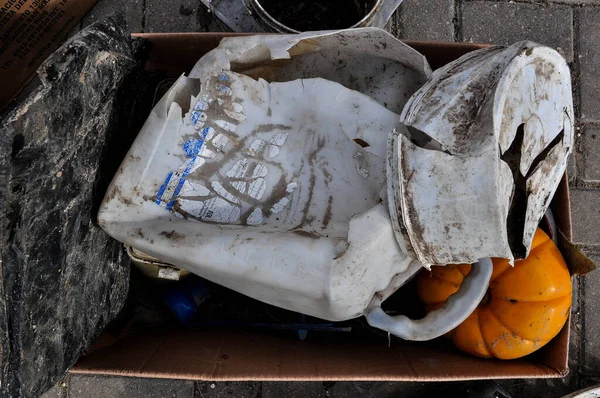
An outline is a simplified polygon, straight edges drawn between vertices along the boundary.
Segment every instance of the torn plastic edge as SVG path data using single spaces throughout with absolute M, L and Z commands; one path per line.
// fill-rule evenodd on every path
M 313 51 L 302 51 L 311 52 L 318 50 L 319 46 L 318 39 L 338 35 L 342 37 L 359 37 L 370 32 L 376 33 L 394 41 L 405 50 L 421 61 L 417 64 L 411 62 L 410 57 L 396 58 L 389 58 L 415 70 L 423 71 L 427 79 L 431 77 L 432 71 L 425 57 L 416 50 L 396 38 L 382 29 L 369 27 L 344 30 L 336 30 L 316 32 L 306 32 L 298 34 L 278 35 L 254 35 L 223 38 L 218 46 L 205 55 L 215 58 L 213 62 L 196 63 L 188 77 L 197 78 L 207 74 L 204 70 L 207 64 L 212 64 L 223 69 L 230 70 L 233 63 L 248 64 L 281 59 L 291 59 L 295 54 L 290 53 L 291 49 L 301 43 L 314 45 Z M 311 39 L 315 39 L 311 44 Z

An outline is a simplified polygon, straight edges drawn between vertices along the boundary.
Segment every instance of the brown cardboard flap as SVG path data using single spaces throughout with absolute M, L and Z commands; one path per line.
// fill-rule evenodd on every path
M 457 43 L 429 42 L 409 40 L 403 42 L 416 50 L 425 55 L 430 65 L 433 70 L 437 69 L 472 51 L 490 47 L 494 45 L 471 43 Z
M 568 241 L 572 241 L 572 229 L 571 206 L 567 172 L 565 172 L 553 197 L 550 207 L 554 215 L 557 228 L 562 232 Z
M 0 0 L 0 79 L 2 86 L 0 93 L 0 110 L 11 101 L 33 76 L 38 67 L 52 51 L 56 48 L 84 14 L 95 4 L 97 0 Z
M 426 344 L 414 344 L 394 343 L 389 347 L 384 343 L 360 342 L 347 338 L 299 341 L 288 335 L 284 336 L 254 331 L 241 331 L 206 329 L 194 331 L 173 331 L 162 333 L 133 334 L 113 345 L 80 360 L 72 372 L 167 378 L 214 380 L 359 380 L 444 381 L 474 379 L 531 378 L 561 377 L 561 372 L 546 365 L 536 364 L 524 359 L 509 361 L 479 359 L 453 351 L 448 351 Z
M 166 70 L 167 74 L 174 77 L 189 72 L 201 56 L 218 46 L 220 40 L 226 37 L 242 36 L 251 34 L 212 32 L 205 33 L 137 33 L 132 36 L 148 39 L 154 44 L 147 67 L 150 70 Z M 432 68 L 436 69 L 452 61 L 469 52 L 491 46 L 486 44 L 429 42 L 417 41 L 405 41 L 405 43 L 425 55 Z
M 569 350 L 570 330 L 571 316 L 569 316 L 563 328 L 555 338 L 550 341 L 547 345 L 534 354 L 538 356 L 538 360 L 539 362 L 560 372 L 560 377 L 565 377 L 568 373 L 568 362 Z
M 558 246 L 569 268 L 570 274 L 583 276 L 597 268 L 593 261 L 586 256 L 582 251 L 579 246 L 572 243 L 570 241 L 561 230 L 558 230 Z
M 165 70 L 170 77 L 177 77 L 183 73 L 188 73 L 192 68 L 201 56 L 218 46 L 221 40 L 226 37 L 244 36 L 249 34 L 214 32 L 208 32 L 200 34 L 196 33 L 136 33 L 132 36 L 150 40 L 153 45 L 149 61 L 145 67 L 149 70 Z

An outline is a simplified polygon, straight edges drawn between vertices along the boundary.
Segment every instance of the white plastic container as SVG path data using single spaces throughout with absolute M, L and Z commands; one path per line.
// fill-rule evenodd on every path
M 99 216 L 100 225 L 113 236 L 144 252 L 264 302 L 324 319 L 339 321 L 355 318 L 370 312 L 421 269 L 421 264 L 401 252 L 397 244 L 385 201 L 385 161 L 387 134 L 398 124 L 398 116 L 364 95 L 323 79 L 307 79 L 290 83 L 265 83 L 231 72 L 222 72 L 189 101 L 188 90 L 190 79 L 182 77 L 159 103 L 133 146 L 109 190 Z M 194 113 L 203 108 L 202 122 Z M 181 105 L 186 99 L 188 112 L 183 113 Z M 353 140 L 370 143 L 365 149 Z M 478 297 L 471 297 L 470 304 L 476 306 Z M 231 108 L 229 118 L 222 117 Z M 420 332 L 419 338 L 431 336 Z

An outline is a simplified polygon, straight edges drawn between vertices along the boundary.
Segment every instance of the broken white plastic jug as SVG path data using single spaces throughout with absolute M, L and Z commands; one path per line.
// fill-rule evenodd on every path
M 421 55 L 380 30 L 366 29 L 333 34 L 271 37 L 225 40 L 218 49 L 208 54 L 191 73 L 200 79 L 181 77 L 155 107 L 111 185 L 99 212 L 99 224 L 112 236 L 144 252 L 264 302 L 328 320 L 346 320 L 368 314 L 369 323 L 407 339 L 428 340 L 449 331 L 468 316 L 483 297 L 492 270 L 488 259 L 473 271 L 458 294 L 442 309 L 417 322 L 403 318 L 392 318 L 381 311 L 380 304 L 421 269 L 421 263 L 406 255 L 398 246 L 386 204 L 386 163 L 388 134 L 398 126 L 399 115 L 392 110 L 401 109 L 420 79 L 429 72 Z M 347 39 L 365 37 L 372 52 L 371 41 L 382 42 L 380 56 L 371 55 L 371 65 L 359 66 L 356 40 Z M 367 74 L 380 65 L 397 79 L 391 85 L 403 91 L 379 89 Z M 287 63 L 263 65 L 258 73 L 255 60 L 289 59 L 293 54 L 299 55 L 308 77 Z M 332 60 L 341 53 L 327 50 L 346 41 L 344 62 L 308 63 L 314 52 L 325 51 L 317 58 Z M 338 67 L 340 83 L 309 75 Z M 250 77 L 254 72 L 264 76 L 265 70 L 271 73 L 269 81 Z M 344 86 L 358 83 L 359 92 Z M 282 80 L 282 76 L 294 76 L 290 81 Z
M 388 158 L 390 212 L 399 242 L 403 250 L 426 265 L 471 263 L 482 257 L 498 257 L 513 260 L 527 258 L 535 231 L 546 210 L 563 175 L 573 146 L 574 119 L 569 68 L 563 57 L 554 50 L 531 42 L 520 42 L 506 48 L 496 47 L 472 52 L 436 71 L 432 79 L 411 98 L 404 109 L 400 120 L 409 127 L 413 140 L 405 134 L 393 135 Z

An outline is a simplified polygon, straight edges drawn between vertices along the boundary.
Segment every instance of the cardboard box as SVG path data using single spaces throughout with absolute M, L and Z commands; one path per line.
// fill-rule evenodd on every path
M 424 381 L 524 378 L 559 378 L 568 374 L 569 321 L 560 334 L 541 350 L 523 359 L 508 361 L 477 359 L 438 342 L 420 343 L 395 341 L 390 345 L 353 339 L 349 335 L 338 335 L 303 341 L 263 331 L 214 329 L 131 332 L 118 339 L 105 333 L 86 357 L 81 359 L 70 372 L 81 374 L 98 374 L 166 378 L 216 380 L 357 380 Z M 182 33 L 178 34 L 141 34 L 135 35 L 153 41 L 154 47 L 147 68 L 153 70 L 166 70 L 169 76 L 176 76 L 189 71 L 199 57 L 215 47 L 227 33 Z M 423 53 L 435 69 L 469 52 L 486 46 L 474 44 L 413 42 L 406 42 Z M 571 222 L 568 180 L 565 174 L 551 204 L 559 228 L 567 239 L 571 241 Z

